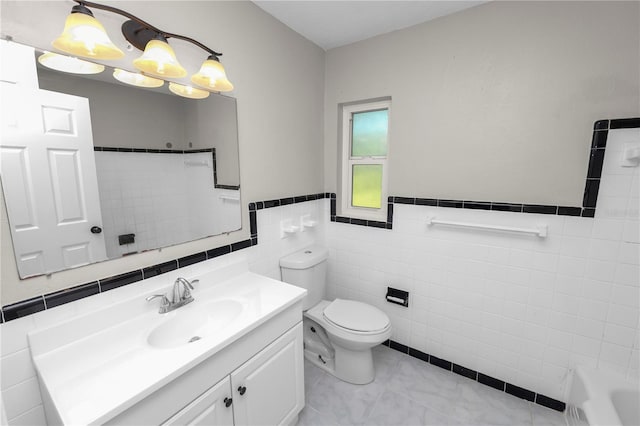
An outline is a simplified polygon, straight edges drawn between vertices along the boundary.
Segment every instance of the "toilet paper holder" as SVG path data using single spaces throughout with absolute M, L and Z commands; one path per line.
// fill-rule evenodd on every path
M 388 302 L 401 305 L 405 307 L 408 307 L 409 292 L 389 287 L 387 287 L 386 299 Z

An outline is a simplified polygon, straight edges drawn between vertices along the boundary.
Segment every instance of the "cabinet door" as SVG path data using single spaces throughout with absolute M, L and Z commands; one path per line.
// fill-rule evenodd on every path
M 224 425 L 229 426 L 233 425 L 233 409 L 230 400 L 232 396 L 229 376 L 218 383 L 199 397 L 186 407 L 169 419 L 164 425 L 213 426 Z
M 272 425 L 289 424 L 293 421 L 304 406 L 303 349 L 302 324 L 299 323 L 236 370 L 231 375 L 231 380 L 233 392 L 234 417 L 236 426 L 249 425 Z

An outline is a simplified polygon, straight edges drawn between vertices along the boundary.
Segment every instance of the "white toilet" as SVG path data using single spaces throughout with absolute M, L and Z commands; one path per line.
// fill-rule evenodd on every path
M 304 319 L 303 317 L 305 356 L 308 360 L 340 379 L 353 384 L 366 384 L 374 380 L 375 374 L 371 349 L 389 338 L 391 334 L 391 324 L 387 315 L 376 307 L 357 301 L 338 299 L 332 302 L 322 299 L 325 295 L 328 249 L 318 246 L 313 246 L 281 258 L 280 265 L 283 281 L 306 289 L 308 293 L 303 301 Z

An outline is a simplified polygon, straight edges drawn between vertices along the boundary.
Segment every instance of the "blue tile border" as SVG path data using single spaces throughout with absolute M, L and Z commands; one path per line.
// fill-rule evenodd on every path
M 391 340 L 387 340 L 382 344 L 385 346 L 446 370 L 495 389 L 546 407 L 558 411 L 563 412 L 566 408 L 566 404 L 563 402 L 532 391 L 503 381 L 446 360 L 445 360 Z

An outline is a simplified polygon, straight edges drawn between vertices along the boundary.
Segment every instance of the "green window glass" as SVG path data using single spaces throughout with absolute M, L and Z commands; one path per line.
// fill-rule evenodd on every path
M 376 156 L 387 156 L 388 114 L 388 109 L 378 110 L 353 113 L 352 118 L 352 134 L 351 157 Z
M 374 208 L 379 209 L 381 206 L 382 184 L 382 165 L 376 164 L 367 164 L 363 165 L 352 165 L 352 206 L 357 207 Z

